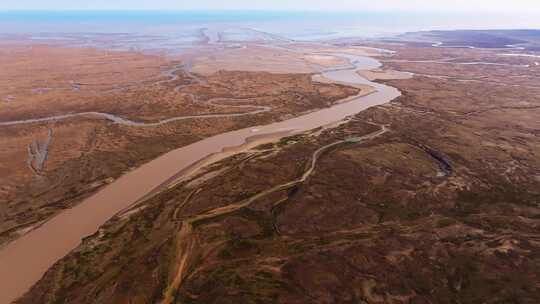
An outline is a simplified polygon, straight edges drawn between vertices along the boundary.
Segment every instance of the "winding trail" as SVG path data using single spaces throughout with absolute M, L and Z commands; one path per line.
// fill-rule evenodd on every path
M 330 107 L 287 120 L 260 126 L 254 126 L 213 136 L 169 152 L 126 174 L 74 207 L 60 213 L 36 229 L 8 244 L 0 250 L 0 285 L 2 289 L 0 296 L 0 304 L 10 303 L 22 295 L 35 284 L 52 265 L 81 243 L 81 239 L 96 232 L 102 224 L 127 207 L 132 205 L 160 185 L 179 173 L 208 158 L 215 162 L 231 155 L 231 148 L 240 150 L 254 138 L 271 138 L 278 139 L 335 123 L 369 108 L 387 103 L 401 95 L 398 89 L 382 84 L 369 81 L 361 77 L 357 72 L 361 70 L 380 68 L 381 64 L 375 59 L 335 52 L 333 56 L 345 58 L 350 62 L 349 66 L 315 75 L 314 80 L 354 85 L 365 84 L 372 86 L 375 90 L 372 94 L 354 96 Z
M 316 150 L 312 155 L 309 164 L 303 174 L 299 178 L 263 191 L 239 202 L 233 203 L 226 206 L 213 209 L 201 214 L 183 220 L 181 227 L 176 237 L 177 256 L 175 271 L 171 281 L 165 290 L 161 304 L 170 304 L 174 302 L 176 292 L 181 286 L 181 284 L 186 276 L 186 271 L 192 253 L 196 248 L 196 239 L 193 234 L 194 228 L 192 226 L 198 222 L 228 214 L 249 206 L 256 201 L 274 193 L 292 188 L 305 182 L 314 172 L 318 161 L 323 153 L 334 147 L 345 144 L 357 143 L 371 140 L 380 136 L 389 131 L 386 125 L 379 125 L 381 129 L 366 135 L 358 137 L 353 137 L 338 141 L 324 146 Z

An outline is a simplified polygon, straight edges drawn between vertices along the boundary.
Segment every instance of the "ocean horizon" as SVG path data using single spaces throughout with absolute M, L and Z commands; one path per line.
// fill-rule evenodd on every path
M 462 14 L 445 14 L 438 12 L 363 11 L 310 11 L 210 10 L 67 10 L 60 11 L 46 10 L 0 10 L 0 33 L 19 34 L 54 33 L 107 33 L 174 34 L 186 29 L 213 27 L 224 28 L 253 28 L 289 38 L 303 40 L 352 36 L 359 37 L 373 37 L 398 34 L 404 32 L 426 30 L 485 29 L 540 29 L 540 16 L 522 16 L 518 19 L 500 15 Z
M 208 42 L 245 43 L 250 42 L 277 43 L 285 41 L 313 42 L 343 39 L 368 39 L 393 38 L 404 33 L 431 30 L 540 28 L 540 17 L 528 22 L 524 18 L 509 20 L 520 21 L 506 26 L 500 16 L 461 14 L 452 15 L 437 13 L 403 12 L 335 11 L 328 12 L 314 11 L 264 11 L 232 10 L 228 11 L 212 10 L 171 11 L 157 10 L 146 11 L 140 10 L 76 10 L 54 11 L 28 10 L 0 10 L 0 36 L 21 38 L 25 41 L 76 47 L 92 47 L 116 50 L 127 50 L 178 53 Z

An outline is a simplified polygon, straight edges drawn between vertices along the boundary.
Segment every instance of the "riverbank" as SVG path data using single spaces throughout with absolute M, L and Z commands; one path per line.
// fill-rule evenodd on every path
M 283 120 L 329 106 L 364 89 L 332 84 L 323 84 L 312 81 L 311 74 L 223 71 L 209 75 L 197 75 L 189 71 L 189 58 L 183 58 L 184 65 L 179 63 L 179 58 L 157 58 L 153 55 L 129 54 L 80 49 L 67 50 L 48 47 L 43 53 L 41 48 L 24 48 L 13 59 L 27 58 L 29 72 L 21 76 L 11 69 L 5 69 L 7 78 L 12 82 L 6 88 L 15 87 L 20 94 L 0 111 L 0 121 L 6 123 L 0 127 L 0 143 L 4 148 L 0 153 L 0 246 L 38 227 L 57 213 L 72 207 L 121 176 L 167 152 L 220 133 Z M 24 85 L 40 81 L 58 84 L 75 79 L 97 80 L 101 72 L 106 76 L 117 73 L 115 61 L 125 59 L 128 63 L 120 63 L 119 67 L 143 68 L 143 62 L 167 62 L 161 66 L 152 66 L 157 74 L 132 73 L 129 83 L 124 83 L 122 77 L 102 89 L 89 86 L 76 90 L 56 90 L 33 93 Z M 29 153 L 28 146 L 34 142 L 44 142 L 51 130 L 54 135 L 38 173 L 28 166 Z M 54 64 L 60 55 L 65 55 L 67 62 L 75 61 L 81 55 L 81 65 L 73 65 L 66 71 L 67 75 L 55 70 Z M 9 67 L 11 53 L 7 51 L 0 54 Z M 93 62 L 99 67 L 87 70 L 88 61 Z M 50 79 L 39 71 L 51 69 Z M 30 91 L 31 98 L 24 98 L 26 90 Z M 49 55 L 53 57 L 47 65 Z
M 61 213 L 35 230 L 10 243 L 0 251 L 0 268 L 8 270 L 9 276 L 0 278 L 0 284 L 9 287 L 10 292 L 2 294 L 2 302 L 8 302 L 21 295 L 37 281 L 49 267 L 79 244 L 81 239 L 92 234 L 111 217 L 123 209 L 131 205 L 175 174 L 209 155 L 221 152 L 224 148 L 242 145 L 246 139 L 255 135 L 252 129 L 257 129 L 257 134 L 271 134 L 285 130 L 297 133 L 312 129 L 338 121 L 365 109 L 388 102 L 400 94 L 397 90 L 381 84 L 367 82 L 357 74 L 357 70 L 372 68 L 373 62 L 369 61 L 369 66 L 363 65 L 362 57 L 340 54 L 333 55 L 349 59 L 351 66 L 323 73 L 324 78 L 352 84 L 370 84 L 377 88 L 376 92 L 340 103 L 331 107 L 291 119 L 269 125 L 239 130 L 214 136 L 168 153 L 123 176 L 80 204 Z M 39 250 L 39 244 L 47 244 L 48 251 L 44 252 Z

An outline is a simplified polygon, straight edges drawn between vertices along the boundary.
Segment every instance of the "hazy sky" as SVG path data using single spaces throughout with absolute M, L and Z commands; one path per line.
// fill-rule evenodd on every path
M 0 9 L 48 9 L 52 10 L 69 9 L 198 9 L 226 9 L 289 10 L 383 10 L 426 11 L 455 11 L 481 13 L 485 12 L 514 13 L 524 12 L 529 13 L 540 13 L 540 0 L 264 0 L 166 0 L 95 0 L 91 1 L 85 0 L 0 0 Z

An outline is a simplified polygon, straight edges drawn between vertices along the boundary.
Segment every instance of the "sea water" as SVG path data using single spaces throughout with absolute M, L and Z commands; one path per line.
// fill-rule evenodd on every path
M 223 41 L 270 41 L 275 40 L 308 41 L 358 37 L 365 38 L 388 37 L 405 32 L 424 30 L 448 29 L 540 28 L 540 19 L 535 16 L 507 16 L 433 13 L 423 12 L 345 12 L 253 11 L 92 11 L 0 11 L 0 35 L 22 35 L 36 41 L 44 40 L 72 44 L 78 46 L 96 46 L 132 48 L 176 48 L 208 41 L 209 37 Z

